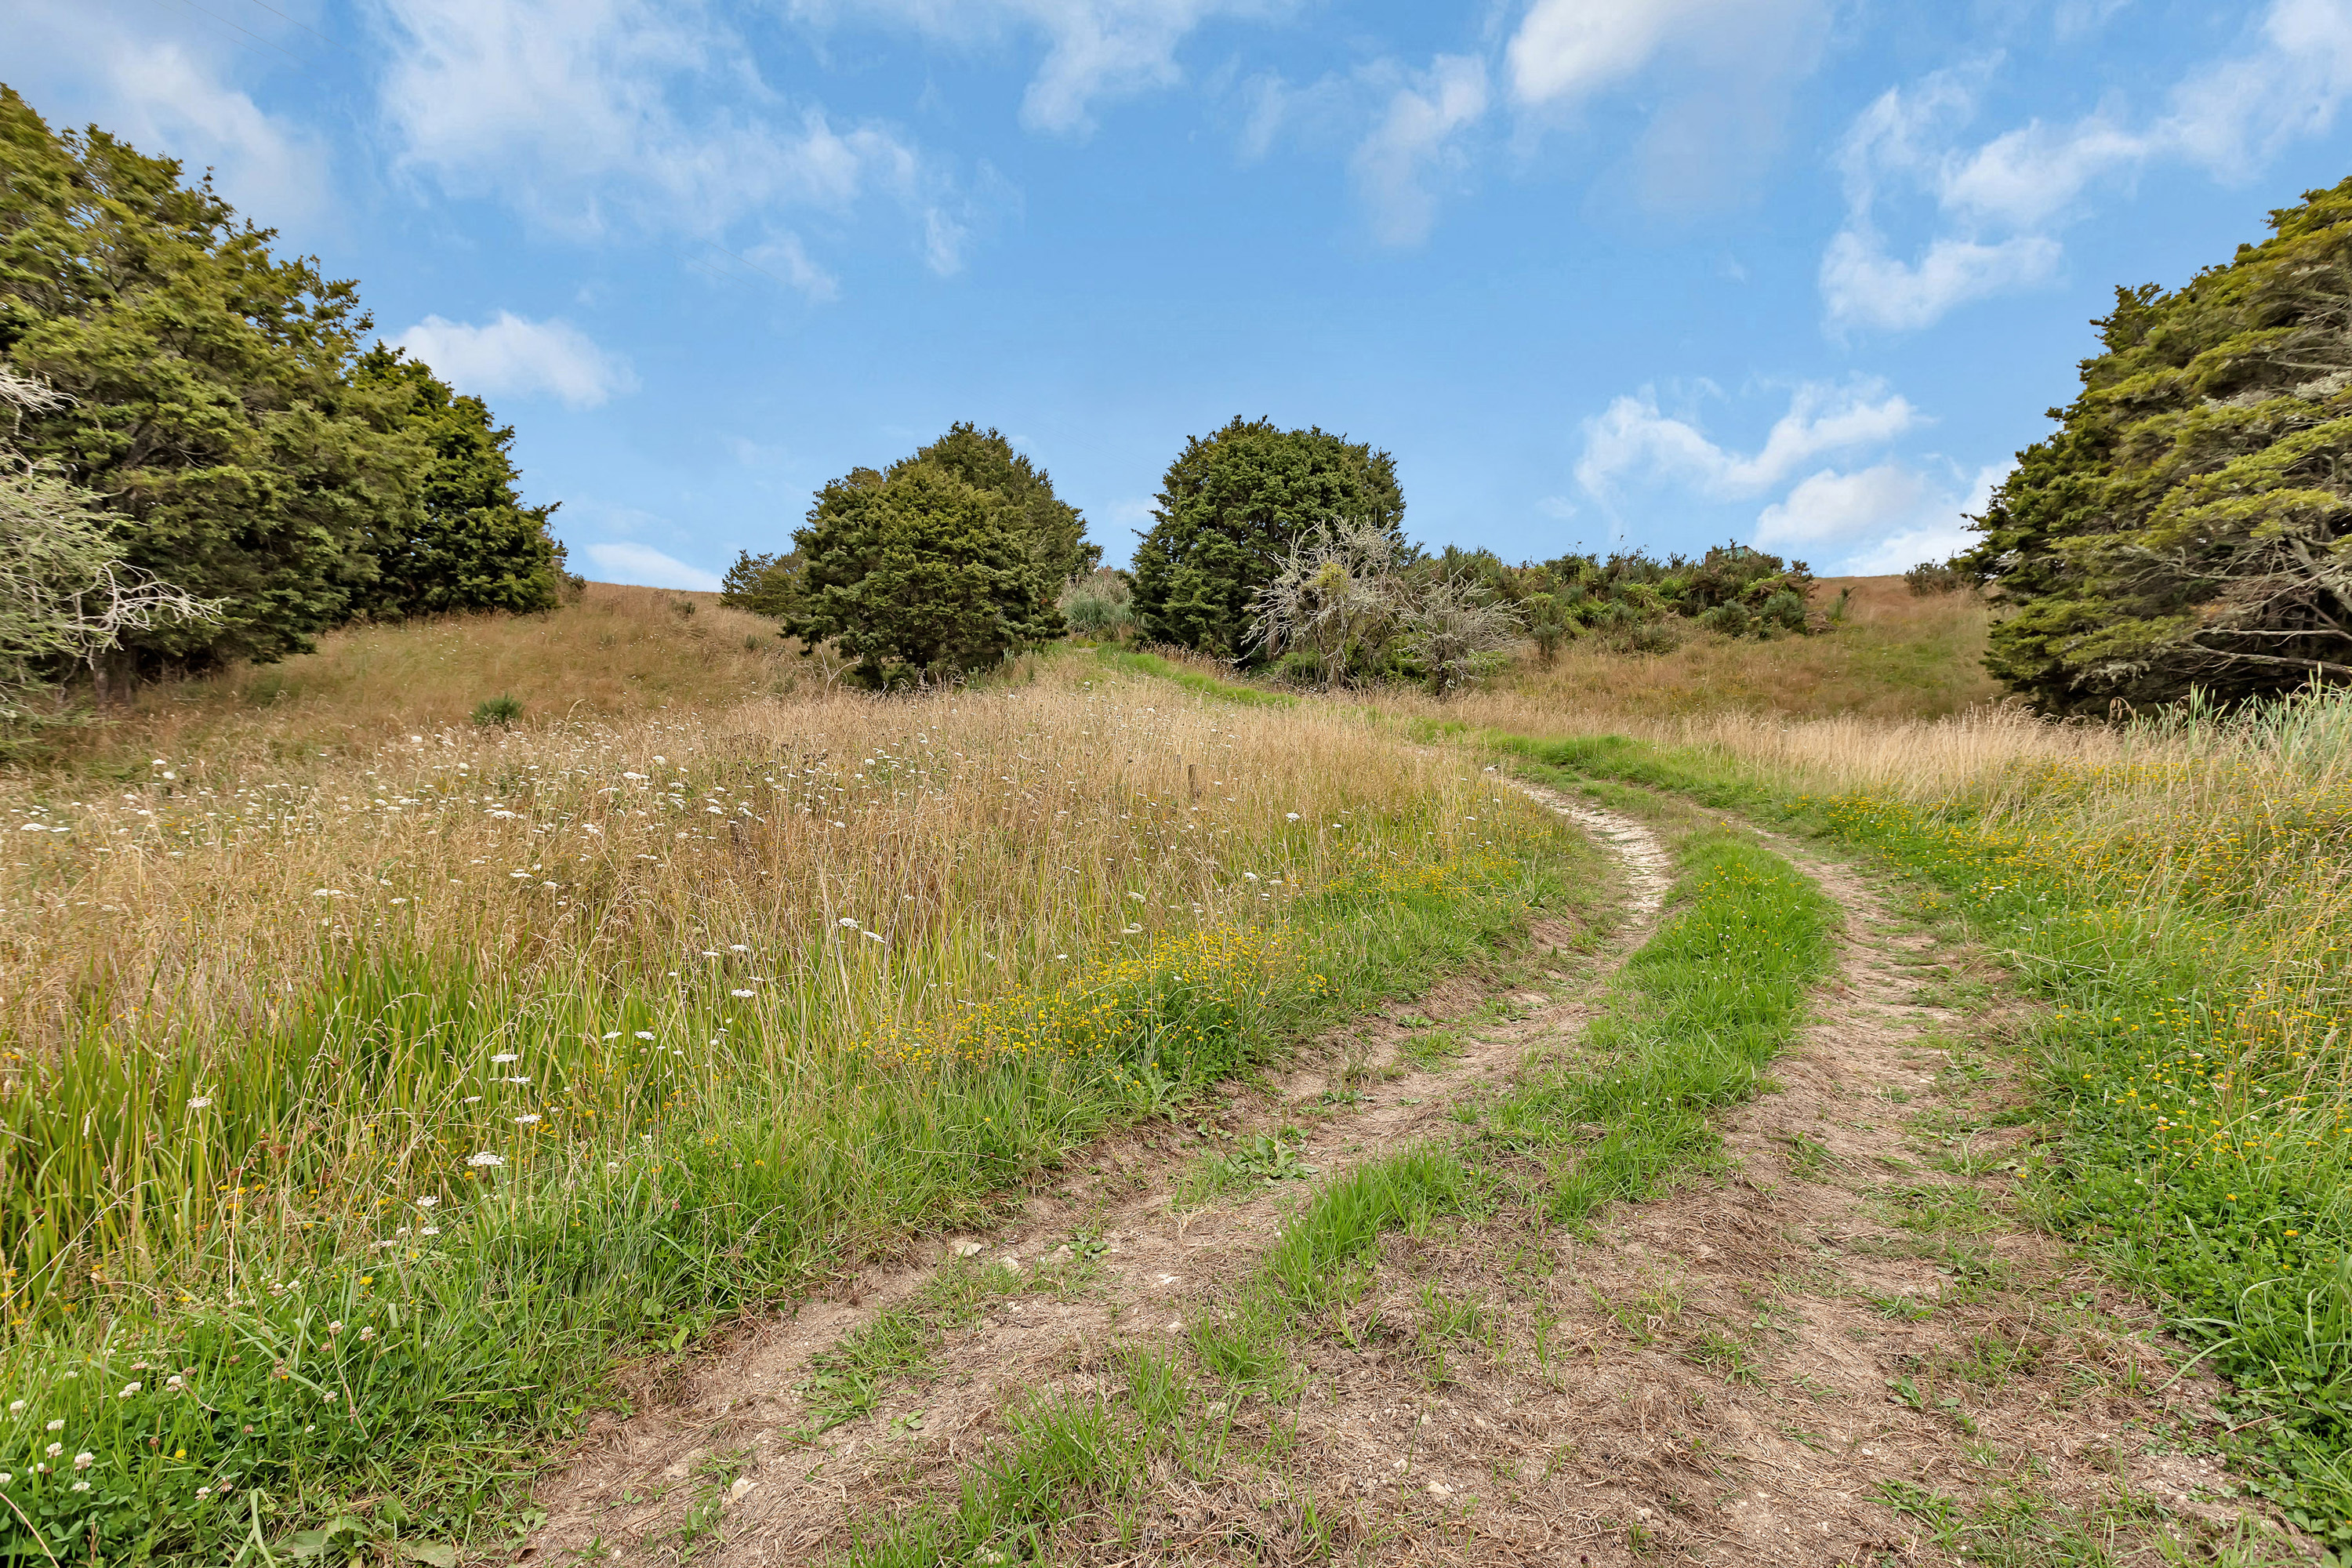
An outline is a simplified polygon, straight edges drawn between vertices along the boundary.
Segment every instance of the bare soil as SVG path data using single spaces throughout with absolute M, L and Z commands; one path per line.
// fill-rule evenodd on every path
M 1789 1563 L 2299 1562 L 2308 1550 L 2243 1501 L 2210 1453 L 2216 1430 L 2209 1394 L 2147 1312 L 2015 1212 L 2016 1169 L 2030 1154 L 2005 1073 L 1997 974 L 1898 919 L 1862 877 L 1789 847 L 1847 912 L 1843 959 L 1775 1088 L 1723 1119 L 1724 1160 L 1658 1201 L 1614 1207 L 1585 1236 L 1514 1212 L 1386 1240 L 1370 1292 L 1291 1351 L 1305 1384 L 1286 1399 L 1239 1398 L 1211 1407 L 1225 1427 L 1214 1454 L 1154 1461 L 1148 1502 L 1064 1528 L 1055 1555 L 1076 1563 Z M 1617 852 L 1625 915 L 1595 958 L 1585 932 L 1538 929 L 1539 989 L 1459 984 L 1364 1025 L 1265 1095 L 1235 1094 L 1202 1137 L 1154 1131 L 1102 1151 L 1090 1178 L 989 1237 L 948 1238 L 932 1256 L 750 1333 L 589 1437 L 540 1490 L 546 1521 L 518 1559 L 786 1565 L 826 1561 L 877 1519 L 953 1489 L 1022 1402 L 1046 1393 L 1111 1398 L 1123 1342 L 1179 1343 L 1186 1326 L 1223 1309 L 1313 1179 L 1278 1180 L 1199 1205 L 1201 1159 L 1291 1128 L 1290 1160 L 1320 1174 L 1461 1128 L 1459 1113 L 1547 1055 L 1573 1052 L 1600 984 L 1658 919 L 1670 858 L 1647 826 L 1583 803 L 1535 791 Z M 955 1302 L 866 1413 L 823 1431 L 813 1364 L 885 1310 L 918 1300 Z M 1427 1049 L 1434 1022 L 1462 1054 Z

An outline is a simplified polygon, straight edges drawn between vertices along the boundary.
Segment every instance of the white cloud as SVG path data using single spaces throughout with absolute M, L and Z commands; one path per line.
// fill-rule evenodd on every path
M 1713 442 L 1692 423 L 1663 415 L 1652 390 L 1615 399 L 1602 415 L 1585 425 L 1584 447 L 1575 473 L 1587 493 L 1604 496 L 1621 476 L 1643 471 L 1721 499 L 1753 495 L 1774 487 L 1807 462 L 1828 452 L 1885 442 L 1916 426 L 1921 418 L 1907 400 L 1873 380 L 1839 387 L 1808 382 L 1792 391 L 1789 410 L 1776 422 L 1753 455 L 1736 454 Z
M 1172 86 L 1184 79 L 1177 51 L 1202 25 L 1223 16 L 1259 17 L 1287 9 L 1290 0 L 790 0 L 790 13 L 804 22 L 823 26 L 886 20 L 946 44 L 967 49 L 1010 30 L 1042 36 L 1046 50 L 1025 90 L 1020 115 L 1024 127 L 1046 133 L 1083 136 L 1093 132 L 1097 103 Z
M 1939 480 L 1901 461 L 1887 461 L 1855 471 L 1822 470 L 1805 478 L 1759 514 L 1751 542 L 1784 554 L 1836 552 L 1822 569 L 1833 574 L 1877 574 L 1902 571 L 1922 561 L 1944 559 L 1973 540 L 1964 517 L 1982 512 L 1991 490 L 2007 471 L 2005 466 L 1981 468 L 1965 488 Z
M 487 396 L 550 395 L 571 407 L 598 406 L 617 394 L 634 390 L 637 383 L 627 361 L 599 349 L 584 333 L 561 319 L 535 321 L 502 310 L 493 321 L 480 325 L 454 322 L 431 314 L 394 340 L 461 391 Z
M 886 194 L 919 219 L 940 183 L 913 143 L 879 123 L 837 126 L 822 105 L 788 105 L 759 79 L 744 43 L 690 0 L 378 0 L 391 58 L 380 83 L 381 107 L 407 168 L 425 172 L 453 194 L 497 195 L 552 229 L 586 237 L 621 224 L 710 239 L 745 223 L 769 229 L 776 214 L 800 207 L 843 215 L 871 193 Z M 830 296 L 832 279 L 800 255 L 793 285 L 818 300 Z M 800 243 L 789 235 L 764 239 L 792 262 Z
M 677 560 L 648 545 L 629 542 L 606 542 L 585 545 L 583 551 L 609 581 L 631 584 L 714 592 L 722 589 L 723 580 L 712 573 Z
M 188 38 L 165 37 L 152 11 L 136 26 L 105 7 L 55 0 L 28 0 L 7 13 L 13 84 L 32 95 L 41 86 L 21 75 L 36 61 L 53 62 L 85 108 L 72 118 L 95 121 L 146 154 L 179 158 L 192 179 L 212 169 L 217 190 L 243 213 L 265 226 L 302 226 L 331 209 L 333 185 L 326 146 L 314 132 L 263 110 L 234 79 L 267 58 L 199 33 Z
M 1394 90 L 1379 122 L 1357 148 L 1350 168 L 1371 212 L 1375 233 L 1385 244 L 1413 245 L 1425 238 L 1434 219 L 1435 199 L 1428 185 L 1433 174 L 1460 166 L 1463 158 L 1454 140 L 1486 113 L 1488 96 L 1485 62 L 1474 57 L 1439 55 L 1425 74 Z
M 1635 75 L 1673 42 L 1701 30 L 1728 14 L 1755 8 L 1740 0 L 1621 0 L 1597 5 L 1589 0 L 1535 0 L 1505 48 L 1514 93 L 1522 102 L 1538 103 L 1580 99 Z
M 1903 330 L 1927 326 L 1969 300 L 2033 286 L 2054 275 L 2063 249 L 2048 230 L 2079 215 L 2084 194 L 2102 182 L 2166 160 L 2201 167 L 2219 178 L 2243 177 L 2290 140 L 2326 133 L 2352 91 L 2352 4 L 2345 0 L 2273 0 L 2249 47 L 2191 73 L 2168 89 L 2166 111 L 2137 126 L 2110 107 L 2061 126 L 2034 120 L 1969 148 L 1958 143 L 1958 132 L 1974 113 L 1981 84 L 1998 61 L 1933 74 L 1908 89 L 1890 89 L 1855 120 L 1838 153 L 1847 193 L 1848 220 L 1825 251 L 1820 282 L 1831 322 Z M 1891 256 L 1880 231 L 1879 205 L 1891 191 L 1911 191 L 1930 200 L 1948 230 L 1927 240 L 1913 261 Z

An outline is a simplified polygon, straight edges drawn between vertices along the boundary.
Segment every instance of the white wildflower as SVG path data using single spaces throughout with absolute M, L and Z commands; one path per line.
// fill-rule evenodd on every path
M 188 1110 L 200 1110 L 209 1107 L 213 1102 L 209 1097 L 199 1096 L 192 1098 L 186 1102 Z
M 520 1059 L 517 1053 L 501 1053 L 493 1056 L 490 1059 L 493 1064 L 498 1065 L 511 1063 Z
M 515 1122 L 519 1125 L 528 1126 L 538 1123 L 541 1119 L 538 1113 L 530 1113 L 514 1118 Z
M 483 1168 L 495 1168 L 502 1166 L 506 1162 L 502 1156 L 484 1152 L 473 1154 L 468 1157 L 466 1163 L 469 1167 Z

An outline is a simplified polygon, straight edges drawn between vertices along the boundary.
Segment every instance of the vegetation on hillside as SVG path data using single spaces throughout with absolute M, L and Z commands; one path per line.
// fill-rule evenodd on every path
M 366 349 L 372 325 L 351 281 L 325 279 L 311 260 L 273 255 L 273 232 L 241 220 L 205 181 L 186 184 L 176 161 L 146 156 L 102 131 L 55 133 L 15 91 L 0 86 L 0 363 L 60 395 L 16 415 L 14 442 L 39 472 L 94 496 L 125 571 L 214 607 L 215 614 L 121 625 L 115 647 L 91 650 L 100 681 L 286 657 L 352 617 L 469 608 L 538 609 L 556 603 L 562 558 L 544 531 L 548 509 L 520 506 L 502 431 L 478 400 L 458 397 L 415 362 Z M 42 670 L 54 681 L 75 672 L 59 658 Z
M 2024 451 L 1979 524 L 1983 537 L 1965 561 L 2011 608 L 1992 637 L 1991 667 L 2003 680 L 2049 711 L 2107 713 L 2113 706 L 2177 701 L 2194 689 L 2226 702 L 2352 677 L 2352 592 L 2347 588 L 2352 521 L 2343 470 L 2352 447 L 2352 179 L 2271 215 L 2272 237 L 2168 294 L 2153 284 L 2117 290 L 2114 311 L 2097 322 L 2104 352 L 2082 363 L 2083 393 L 2056 416 L 2061 429 Z

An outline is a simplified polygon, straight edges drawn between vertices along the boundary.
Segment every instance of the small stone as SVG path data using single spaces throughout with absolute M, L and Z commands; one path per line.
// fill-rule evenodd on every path
M 1452 1495 L 1452 1489 L 1443 1482 L 1433 1479 L 1427 1483 L 1426 1489 L 1429 1494 L 1442 1500 Z
M 961 1238 L 953 1242 L 951 1247 L 954 1256 L 961 1258 L 970 1258 L 977 1255 L 983 1249 L 981 1242 L 968 1238 Z
M 738 1501 L 758 1487 L 759 1483 L 747 1478 L 738 1478 L 730 1485 L 728 1495 L 730 1501 Z

